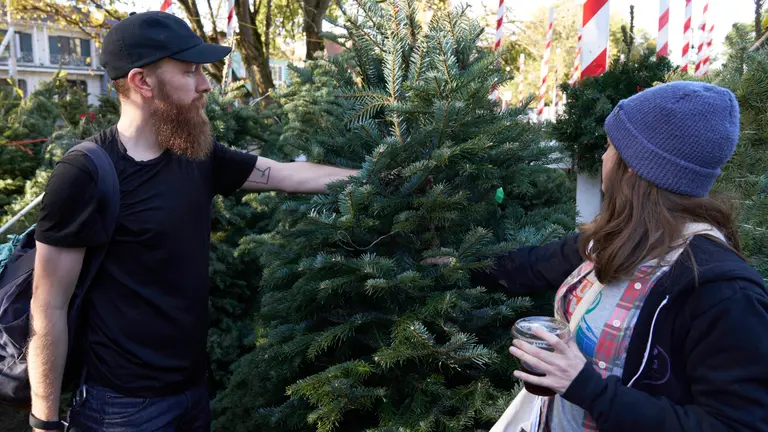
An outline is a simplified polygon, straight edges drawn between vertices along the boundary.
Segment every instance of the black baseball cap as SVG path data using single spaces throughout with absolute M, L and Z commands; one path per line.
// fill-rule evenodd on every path
M 104 38 L 101 56 L 101 63 L 105 68 L 110 79 L 114 80 L 125 77 L 132 69 L 146 66 L 166 58 L 198 64 L 214 63 L 223 59 L 230 53 L 231 48 L 223 45 L 205 43 L 183 20 L 169 13 L 158 11 L 150 11 L 141 13 L 133 13 L 112 27 Z

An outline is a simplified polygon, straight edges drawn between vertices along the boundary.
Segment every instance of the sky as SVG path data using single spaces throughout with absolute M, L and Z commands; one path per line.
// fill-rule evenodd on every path
M 754 0 L 748 0 L 693 0 L 692 23 L 692 28 L 696 29 L 700 24 L 704 4 L 709 1 L 708 17 L 708 26 L 714 23 L 713 42 L 712 47 L 714 54 L 723 52 L 723 42 L 732 25 L 738 22 L 754 22 Z M 617 13 L 629 19 L 629 11 L 630 5 L 635 5 L 635 26 L 644 30 L 653 38 L 658 34 L 659 0 L 609 0 L 610 14 Z M 669 37 L 670 59 L 677 64 L 681 62 L 685 0 L 669 0 L 670 6 Z M 512 15 L 520 19 L 527 19 L 536 9 L 548 6 L 554 2 L 550 0 L 505 0 L 505 6 Z M 498 0 L 471 0 L 472 10 L 477 14 L 488 13 L 483 11 L 495 11 L 498 6 Z M 698 45 L 698 33 L 694 31 L 694 44 Z

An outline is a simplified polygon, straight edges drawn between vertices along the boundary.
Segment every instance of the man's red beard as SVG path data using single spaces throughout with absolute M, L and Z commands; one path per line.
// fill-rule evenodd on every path
M 204 93 L 187 104 L 177 103 L 168 93 L 164 84 L 161 82 L 151 103 L 150 110 L 152 125 L 158 144 L 162 147 L 168 149 L 177 154 L 194 159 L 203 159 L 209 155 L 213 146 L 213 139 L 210 129 L 209 121 L 204 111 L 207 100 Z

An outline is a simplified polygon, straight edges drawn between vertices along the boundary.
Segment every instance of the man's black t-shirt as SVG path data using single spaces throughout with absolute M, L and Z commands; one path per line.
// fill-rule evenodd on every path
M 167 151 L 151 161 L 136 161 L 127 154 L 115 126 L 90 139 L 105 148 L 115 164 L 120 184 L 121 203 L 116 227 L 102 266 L 89 289 L 86 302 L 87 338 L 85 357 L 89 380 L 123 394 L 138 397 L 155 397 L 181 392 L 204 379 L 206 371 L 206 346 L 209 285 L 208 278 L 211 202 L 215 194 L 232 194 L 244 183 L 254 167 L 257 157 L 216 144 L 210 156 L 203 160 L 193 160 Z M 96 204 L 96 167 L 80 153 L 69 153 L 58 162 L 48 183 L 36 229 L 36 240 L 48 245 L 62 247 L 87 247 L 99 245 L 109 240 Z

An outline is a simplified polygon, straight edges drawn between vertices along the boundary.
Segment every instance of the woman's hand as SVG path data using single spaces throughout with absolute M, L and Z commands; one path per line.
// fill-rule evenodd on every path
M 514 340 L 513 345 L 510 349 L 510 353 L 522 361 L 546 375 L 541 377 L 515 370 L 514 375 L 525 382 L 554 390 L 558 395 L 563 395 L 578 374 L 582 369 L 587 361 L 572 339 L 568 343 L 541 329 L 533 329 L 534 333 L 554 348 L 554 353 L 533 346 L 521 340 Z

